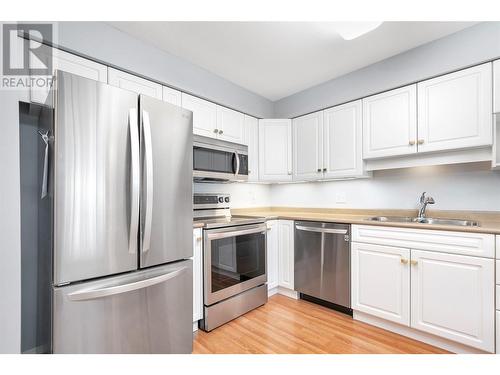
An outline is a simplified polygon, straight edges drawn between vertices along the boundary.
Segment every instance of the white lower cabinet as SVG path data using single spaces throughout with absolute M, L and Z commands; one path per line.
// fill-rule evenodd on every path
M 363 312 L 401 324 L 409 326 L 410 320 L 410 278 L 409 267 L 410 249 L 361 243 L 352 243 L 351 273 L 352 281 L 352 309 Z
M 476 233 L 449 232 L 449 238 L 443 237 L 443 231 L 413 230 L 411 241 L 404 236 L 409 236 L 409 229 L 397 228 L 385 231 L 389 227 L 362 226 L 353 225 L 352 260 L 351 276 L 352 284 L 352 306 L 353 310 L 380 318 L 457 343 L 457 351 L 460 344 L 491 353 L 495 352 L 495 261 L 490 248 L 494 239 L 494 235 L 483 235 L 479 242 Z M 464 248 L 457 250 L 454 235 L 461 236 Z M 474 256 L 451 253 L 460 251 L 484 255 Z M 374 240 L 378 244 L 357 242 L 361 239 Z M 438 242 L 432 243 L 432 237 L 436 233 Z M 410 245 L 408 247 L 396 247 L 397 243 Z M 427 251 L 409 247 L 423 246 Z M 400 229 L 402 238 L 395 237 Z M 368 237 L 369 233 L 378 235 Z
M 269 291 L 277 287 L 278 287 L 279 271 L 279 239 L 278 220 L 272 220 L 267 222 L 267 254 L 267 283 Z
M 434 252 L 411 250 L 411 257 L 412 262 L 411 271 L 411 327 L 427 332 L 489 352 L 494 352 L 494 329 L 495 325 L 494 306 L 494 260 L 481 258 Z
M 202 275 L 203 277 L 202 260 L 203 256 L 202 253 L 203 249 L 202 240 L 202 228 L 197 228 L 193 230 L 193 318 L 194 328 L 197 328 L 196 324 L 198 320 L 203 319 L 203 282 Z
M 496 330 L 496 353 L 499 354 L 500 354 L 500 311 L 497 311 L 496 314 L 496 323 L 497 321 Z
M 292 290 L 294 289 L 294 222 L 289 220 L 279 220 L 278 223 L 279 245 L 279 279 L 278 283 L 280 287 L 286 288 Z

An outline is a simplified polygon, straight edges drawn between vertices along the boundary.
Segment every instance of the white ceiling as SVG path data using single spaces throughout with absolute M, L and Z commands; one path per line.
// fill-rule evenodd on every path
M 378 28 L 356 39 L 348 41 L 344 40 L 334 31 L 335 22 L 319 22 L 110 22 L 111 25 L 143 41 L 191 62 L 234 83 L 273 101 L 277 100 L 329 80 L 343 75 L 397 54 L 473 25 L 473 22 L 385 22 Z

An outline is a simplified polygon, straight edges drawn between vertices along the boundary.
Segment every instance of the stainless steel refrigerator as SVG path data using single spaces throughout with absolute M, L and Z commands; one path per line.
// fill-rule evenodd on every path
M 52 187 L 46 190 L 53 196 L 53 322 L 52 347 L 54 353 L 192 353 L 192 260 L 192 181 L 192 113 L 164 102 L 105 84 L 59 71 L 56 75 L 54 98 L 54 118 L 52 150 L 47 181 Z

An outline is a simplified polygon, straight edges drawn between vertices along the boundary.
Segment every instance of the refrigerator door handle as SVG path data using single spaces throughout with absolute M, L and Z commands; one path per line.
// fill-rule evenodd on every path
M 152 147 L 151 128 L 149 114 L 147 111 L 143 111 L 143 117 L 142 115 L 143 122 L 142 126 L 144 139 L 144 156 L 145 162 L 146 184 L 146 189 L 145 218 L 142 245 L 142 251 L 145 252 L 149 251 L 150 245 L 152 222 L 153 196 L 153 162 Z
M 131 207 L 129 233 L 129 253 L 133 254 L 137 252 L 137 235 L 139 219 L 139 209 L 140 187 L 140 175 L 139 166 L 140 160 L 138 122 L 137 124 L 138 114 L 136 107 L 129 110 L 129 125 L 131 148 L 131 190 L 130 188 L 131 196 Z
M 176 270 L 165 274 L 126 284 L 94 289 L 77 291 L 67 295 L 69 300 L 74 301 L 83 301 L 106 297 L 119 294 L 125 293 L 155 285 L 164 282 L 177 276 L 185 270 L 190 269 L 184 266 Z
M 44 150 L 43 172 L 42 181 L 41 195 L 41 199 L 43 199 L 47 196 L 48 192 L 48 173 L 49 143 L 50 139 L 48 130 L 44 132 L 43 132 L 39 130 L 38 132 L 41 138 L 45 145 Z

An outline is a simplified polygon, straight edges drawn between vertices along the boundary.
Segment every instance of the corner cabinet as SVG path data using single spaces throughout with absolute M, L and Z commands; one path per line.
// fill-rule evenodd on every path
M 268 291 L 273 290 L 278 287 L 279 279 L 279 237 L 278 220 L 271 220 L 266 223 L 267 227 L 267 241 L 266 246 L 267 254 L 267 281 Z
M 259 181 L 280 182 L 292 181 L 292 127 L 291 120 L 287 119 L 265 119 L 259 121 Z
M 162 85 L 134 75 L 112 68 L 108 68 L 108 82 L 110 85 L 135 92 L 138 94 L 146 95 L 157 99 L 162 100 L 163 94 L 163 89 Z
M 294 289 L 294 221 L 286 220 L 279 220 L 278 223 L 279 245 L 279 278 L 278 283 L 280 287 L 292 290 Z
M 418 152 L 426 152 L 459 149 L 492 145 L 492 63 L 487 63 L 418 83 Z
M 244 129 L 245 133 L 244 144 L 248 144 L 248 182 L 259 182 L 259 130 L 258 119 L 244 114 Z

